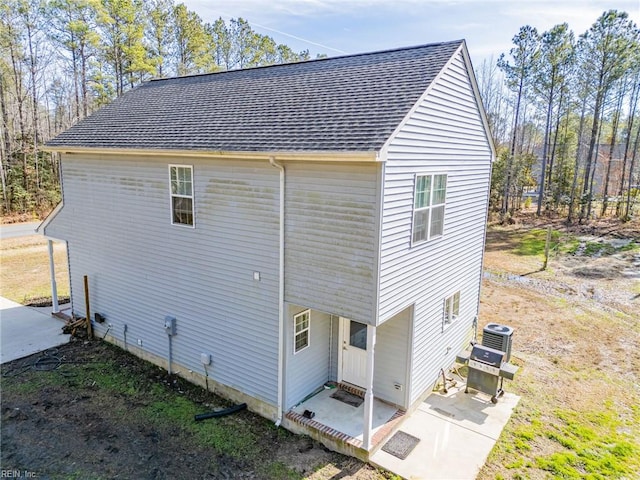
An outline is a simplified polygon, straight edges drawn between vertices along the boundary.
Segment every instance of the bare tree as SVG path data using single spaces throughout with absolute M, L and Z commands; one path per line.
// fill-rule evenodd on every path
M 622 216 L 622 209 L 624 194 L 625 179 L 629 178 L 629 189 L 631 186 L 631 170 L 628 177 L 626 175 L 627 167 L 627 163 L 629 159 L 632 135 L 640 93 L 640 51 L 636 57 L 633 70 L 635 73 L 631 79 L 632 86 L 629 103 L 629 109 L 625 131 L 625 140 L 623 152 L 623 159 L 621 171 L 621 176 L 617 194 L 618 200 L 616 207 L 616 216 Z
M 513 64 L 509 63 L 505 58 L 504 54 L 499 57 L 498 67 L 504 71 L 508 87 L 516 92 L 513 125 L 511 139 L 510 152 L 507 158 L 503 199 L 501 211 L 501 215 L 503 222 L 508 212 L 512 179 L 514 174 L 513 170 L 514 158 L 516 154 L 516 148 L 517 136 L 520 119 L 520 111 L 526 90 L 531 79 L 530 74 L 539 52 L 539 36 L 535 28 L 525 25 L 512 40 L 515 45 L 509 52 L 513 60 Z
M 618 129 L 623 105 L 623 101 L 625 98 L 627 87 L 627 83 L 624 78 L 623 81 L 620 81 L 618 91 L 616 97 L 612 120 L 612 130 L 610 140 L 606 170 L 603 187 L 603 201 L 602 205 L 601 216 L 604 216 L 609 206 L 609 187 L 611 176 L 612 166 L 614 162 L 614 150 L 617 144 L 618 136 Z

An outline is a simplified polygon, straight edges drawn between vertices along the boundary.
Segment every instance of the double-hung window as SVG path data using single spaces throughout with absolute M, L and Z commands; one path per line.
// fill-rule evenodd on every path
M 445 299 L 444 306 L 444 325 L 446 326 L 454 322 L 458 318 L 460 310 L 460 291 L 458 291 Z
M 439 175 L 416 175 L 415 182 L 412 236 L 412 244 L 417 244 L 443 235 L 447 175 L 441 174 Z
M 170 182 L 171 210 L 172 224 L 179 225 L 194 226 L 194 209 L 193 186 L 193 169 L 191 166 L 177 165 L 169 165 Z
M 294 316 L 294 353 L 297 353 L 310 345 L 310 310 L 307 310 Z

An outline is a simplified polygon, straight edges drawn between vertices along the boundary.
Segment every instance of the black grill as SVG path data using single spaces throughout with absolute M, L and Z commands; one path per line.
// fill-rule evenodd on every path
M 457 361 L 468 365 L 468 374 L 465 394 L 470 388 L 491 395 L 491 402 L 496 403 L 498 397 L 504 393 L 502 386 L 504 378 L 512 380 L 518 368 L 508 362 L 510 358 L 513 328 L 497 324 L 488 324 L 483 331 L 483 344 L 474 344 L 471 351 L 467 351 L 459 355 Z
M 476 344 L 473 348 L 470 356 L 470 360 L 476 361 L 490 367 L 495 368 L 499 371 L 501 365 L 502 365 L 505 354 L 504 352 L 484 345 L 480 345 Z

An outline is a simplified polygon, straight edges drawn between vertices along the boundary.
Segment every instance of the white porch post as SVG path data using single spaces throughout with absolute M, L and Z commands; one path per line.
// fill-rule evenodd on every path
M 369 451 L 372 445 L 372 426 L 373 408 L 374 396 L 372 386 L 373 388 L 374 370 L 374 352 L 376 340 L 376 327 L 371 325 L 367 325 L 367 361 L 366 390 L 364 402 L 363 448 Z
M 50 239 L 47 240 L 48 249 L 50 272 L 51 279 L 52 301 L 52 313 L 59 313 L 59 307 L 58 300 L 56 279 L 55 270 L 54 254 L 53 247 L 53 241 Z

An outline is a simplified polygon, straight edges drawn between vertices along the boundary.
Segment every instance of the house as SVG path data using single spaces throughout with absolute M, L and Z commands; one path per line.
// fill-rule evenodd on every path
M 464 40 L 243 70 L 147 81 L 50 141 L 47 148 L 61 154 L 63 203 L 39 228 L 46 237 L 67 242 L 73 313 L 85 316 L 84 279 L 86 274 L 95 334 L 228 397 L 290 429 L 310 433 L 334 448 L 365 458 L 377 446 L 377 405 L 389 406 L 397 416 L 416 407 L 473 336 L 477 319 L 493 147 Z M 365 398 L 358 410 L 361 435 L 344 432 L 299 407 L 330 382 Z

